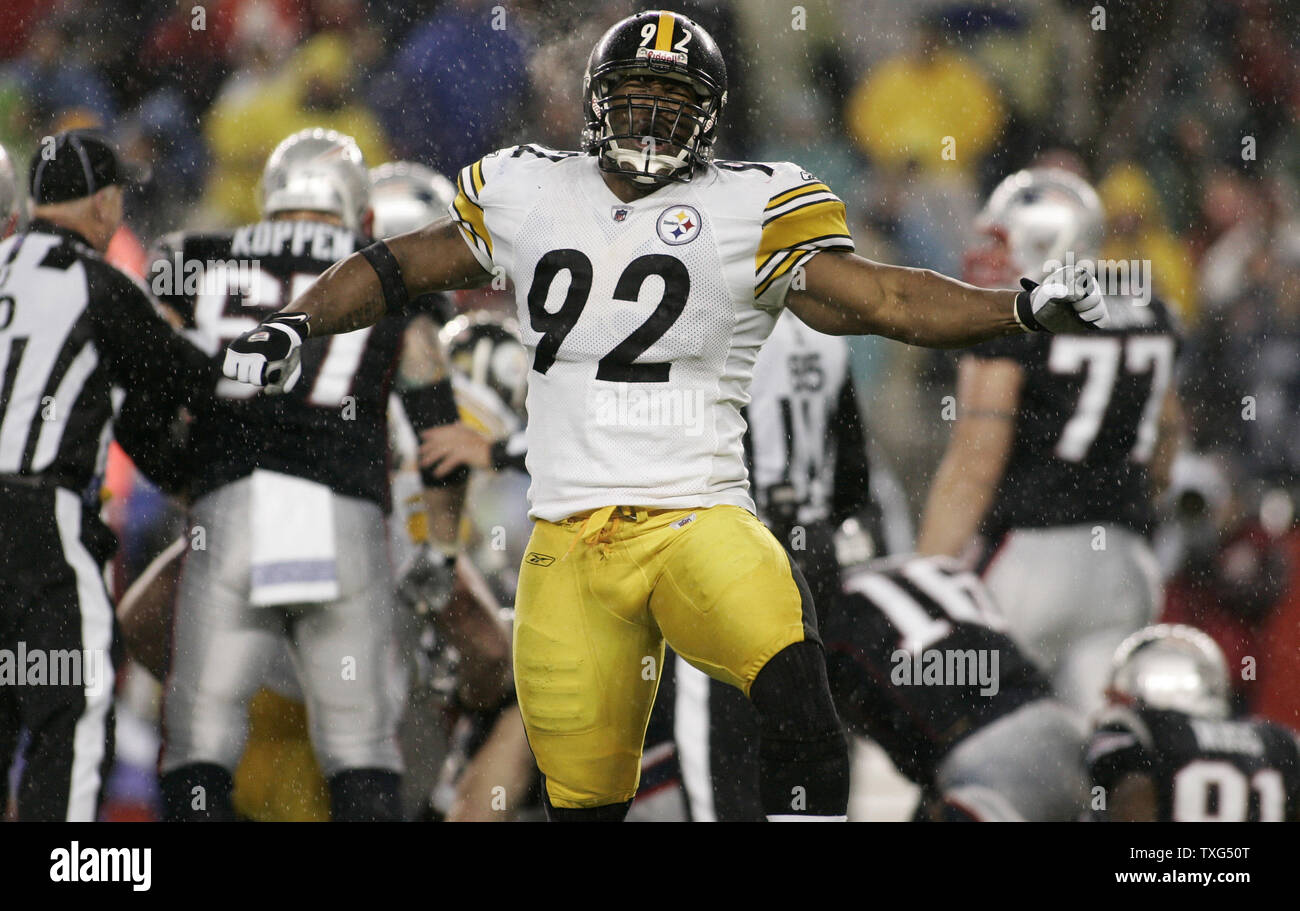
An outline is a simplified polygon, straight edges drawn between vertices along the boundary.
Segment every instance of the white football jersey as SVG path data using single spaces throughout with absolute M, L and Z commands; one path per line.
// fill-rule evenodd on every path
M 522 336 L 531 358 L 527 402 L 531 516 L 553 521 L 590 509 L 614 505 L 678 508 L 732 504 L 754 511 L 744 461 L 742 415 L 758 350 L 771 331 L 798 267 L 822 249 L 853 250 L 842 202 L 818 179 L 790 163 L 717 162 L 688 183 L 670 183 L 631 203 L 623 203 L 606 186 L 595 157 L 525 145 L 494 152 L 461 171 L 451 213 L 482 266 L 513 281 Z

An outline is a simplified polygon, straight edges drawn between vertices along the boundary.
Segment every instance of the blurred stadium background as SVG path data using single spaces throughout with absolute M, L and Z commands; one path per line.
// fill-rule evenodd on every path
M 859 251 L 869 258 L 960 274 L 980 201 L 1002 176 L 1033 163 L 1071 168 L 1097 185 L 1109 219 L 1103 258 L 1151 261 L 1156 292 L 1175 307 L 1188 334 L 1178 382 L 1189 416 L 1189 454 L 1180 461 L 1157 541 L 1168 578 L 1169 617 L 1203 626 L 1222 644 L 1232 666 L 1256 656 L 1261 679 L 1238 682 L 1240 706 L 1291 726 L 1299 717 L 1300 620 L 1300 537 L 1293 520 L 1300 433 L 1300 4 L 1275 0 L 900 2 L 889 0 L 739 0 L 674 4 L 717 36 L 732 72 L 732 91 L 719 145 L 720 158 L 800 161 L 845 199 Z M 581 129 L 581 74 L 590 47 L 609 25 L 642 6 L 625 0 L 208 0 L 6 0 L 0 10 L 0 138 L 22 170 L 44 136 L 75 126 L 103 126 L 130 158 L 152 166 L 152 181 L 129 196 L 127 222 L 110 251 L 117 265 L 142 276 L 151 241 L 171 230 L 230 226 L 256 219 L 255 186 L 266 158 L 280 138 L 317 124 L 354 135 L 371 165 L 405 158 L 450 174 L 488 150 L 523 141 L 573 149 Z M 952 392 L 952 358 L 878 339 L 854 339 L 855 366 L 875 442 L 916 513 L 948 434 L 941 401 Z M 118 594 L 178 527 L 179 516 L 118 457 L 113 463 L 108 507 L 123 542 L 114 574 Z M 110 816 L 147 819 L 156 809 L 151 788 L 155 686 L 138 671 L 124 686 L 119 726 L 120 769 Z M 474 292 L 459 306 L 506 306 L 505 294 Z M 950 136 L 955 155 L 939 154 Z

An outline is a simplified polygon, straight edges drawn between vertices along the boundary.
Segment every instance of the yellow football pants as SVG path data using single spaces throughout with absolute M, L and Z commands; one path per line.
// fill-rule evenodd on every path
M 741 688 L 746 693 L 767 661 L 788 645 L 815 637 L 811 603 L 805 603 L 785 552 L 767 529 L 748 511 L 731 505 L 666 511 L 611 506 L 556 522 L 536 521 L 520 573 L 514 627 L 514 664 L 519 703 L 531 747 L 555 807 L 586 808 L 628 801 L 637 793 L 644 735 L 657 689 L 666 640 L 679 655 L 710 676 Z

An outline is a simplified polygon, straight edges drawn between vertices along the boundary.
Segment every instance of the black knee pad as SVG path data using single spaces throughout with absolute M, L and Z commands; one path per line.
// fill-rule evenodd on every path
M 212 763 L 196 763 L 183 766 L 163 775 L 160 782 L 166 821 L 213 821 L 220 822 L 233 821 L 235 817 L 232 800 L 233 780 L 231 772 L 222 766 Z
M 401 821 L 400 792 L 401 777 L 399 773 L 382 769 L 347 769 L 333 775 L 328 779 L 331 807 L 331 820 L 337 822 L 368 822 Z
M 541 790 L 548 822 L 623 822 L 632 804 L 631 800 L 621 803 L 589 808 L 569 808 L 555 807 L 551 802 L 543 779 Z
M 771 659 L 759 673 L 749 691 L 760 718 L 761 740 L 759 748 L 760 796 L 768 820 L 799 818 L 844 819 L 847 811 L 849 784 L 848 745 L 832 702 L 821 647 L 817 642 L 804 641 L 787 647 Z
M 819 642 L 804 641 L 788 646 L 767 662 L 757 675 L 750 689 L 750 697 L 759 714 L 764 739 L 819 741 L 831 735 L 843 739 L 842 728 L 831 697 L 823 652 Z

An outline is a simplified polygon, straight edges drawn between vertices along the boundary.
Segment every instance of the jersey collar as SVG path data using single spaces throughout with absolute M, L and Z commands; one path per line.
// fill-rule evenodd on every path
M 93 249 L 93 246 L 85 236 L 74 230 L 42 218 L 34 218 L 30 222 L 26 230 L 28 232 L 52 234 L 60 236 L 68 240 L 76 242 Z

